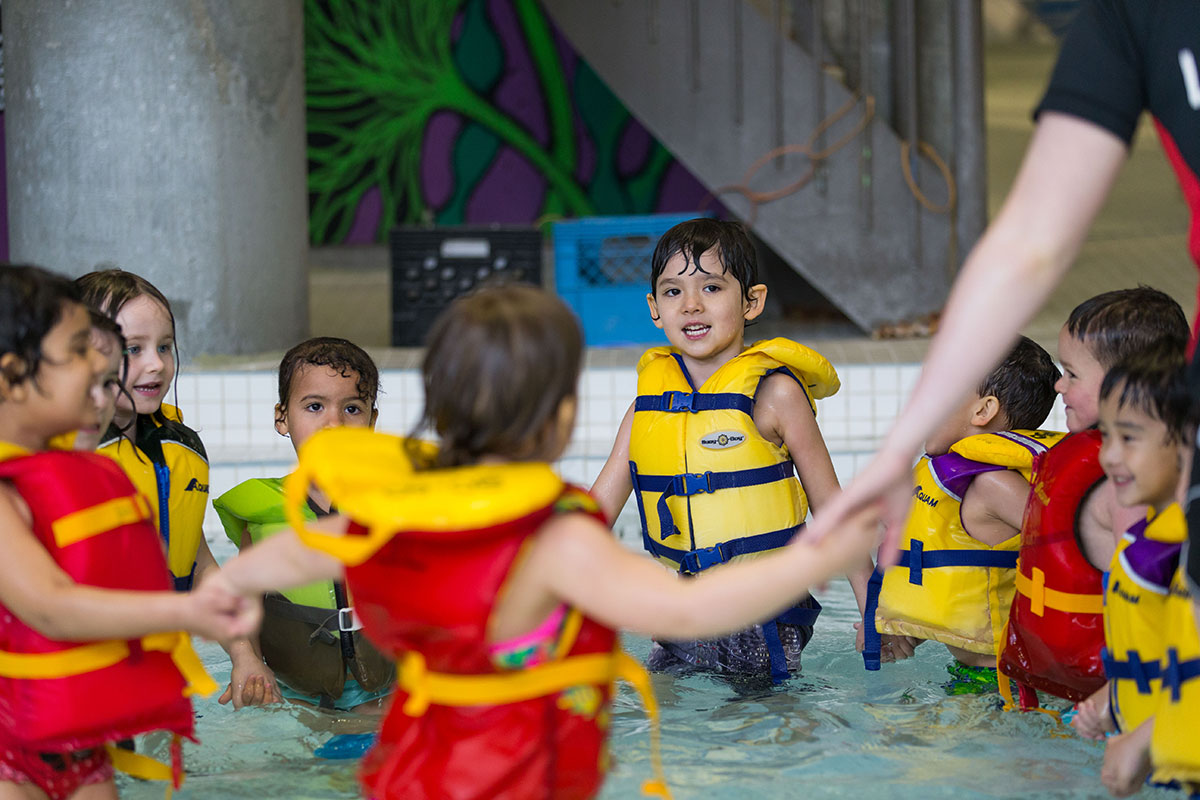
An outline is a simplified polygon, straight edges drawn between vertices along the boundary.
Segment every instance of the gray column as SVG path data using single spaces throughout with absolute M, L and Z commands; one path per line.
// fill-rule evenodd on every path
M 174 305 L 184 359 L 201 353 L 243 353 L 285 348 L 307 335 L 307 202 L 302 0 L 4 0 L 2 4 L 6 90 L 6 146 L 11 258 L 79 275 L 106 261 L 147 277 L 169 297 Z

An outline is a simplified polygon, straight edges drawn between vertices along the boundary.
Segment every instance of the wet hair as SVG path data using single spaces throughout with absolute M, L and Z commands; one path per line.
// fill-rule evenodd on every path
M 538 287 L 514 284 L 481 289 L 456 299 L 436 320 L 430 332 L 422 368 L 425 396 L 424 411 L 410 438 L 409 454 L 420 468 L 470 465 L 489 455 L 518 460 L 542 458 L 560 405 L 566 398 L 575 396 L 582 362 L 583 338 L 577 318 L 561 300 Z M 416 440 L 431 433 L 438 437 L 439 451 L 432 462 L 422 458 Z
M 1135 408 L 1160 421 L 1166 426 L 1169 439 L 1174 442 L 1188 441 L 1193 435 L 1200 417 L 1197 404 L 1187 386 L 1185 360 L 1173 347 L 1167 346 L 1144 352 L 1135 360 L 1127 360 L 1108 370 L 1101 384 L 1099 397 L 1102 402 L 1117 392 L 1118 406 Z
M 1028 337 L 1021 336 L 1002 362 L 985 377 L 977 390 L 980 397 L 995 396 L 1007 420 L 1009 429 L 1036 429 L 1044 422 L 1051 410 L 1057 394 L 1054 387 L 1061 374 L 1049 353 Z
M 659 240 L 652 255 L 650 279 L 650 294 L 656 294 L 657 282 L 669 260 L 677 254 L 683 254 L 686 263 L 698 267 L 700 257 L 710 250 L 715 250 L 725 273 L 731 274 L 741 285 L 745 298 L 749 300 L 749 288 L 759 283 L 756 254 L 744 227 L 740 223 L 704 218 L 698 218 L 680 223 L 669 229 Z
M 1134 360 L 1145 351 L 1162 347 L 1176 351 L 1181 358 L 1186 350 L 1190 335 L 1187 319 L 1179 303 L 1163 292 L 1140 284 L 1137 288 L 1116 290 L 1100 294 L 1085 301 L 1072 310 L 1066 324 L 1067 332 L 1086 346 L 1102 367 L 1109 369 L 1122 362 Z
M 283 357 L 280 364 L 278 374 L 279 405 L 282 410 L 287 408 L 294 380 L 300 369 L 306 366 L 324 366 L 333 369 L 343 377 L 356 376 L 355 388 L 358 398 L 368 403 L 372 411 L 376 410 L 376 402 L 379 390 L 379 371 L 374 361 L 361 347 L 345 339 L 333 337 L 314 337 L 292 346 Z
M 80 292 L 69 278 L 35 266 L 25 265 L 0 264 L 0 354 L 11 353 L 19 357 L 23 363 L 23 371 L 5 375 L 9 383 L 18 384 L 29 378 L 36 382 L 36 374 L 44 358 L 42 343 L 47 334 L 63 317 L 64 311 L 69 303 L 82 304 Z

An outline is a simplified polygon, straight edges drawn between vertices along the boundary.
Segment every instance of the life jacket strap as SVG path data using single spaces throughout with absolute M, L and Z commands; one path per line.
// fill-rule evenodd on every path
M 753 398 L 739 393 L 711 393 L 667 391 L 659 395 L 640 395 L 635 398 L 634 412 L 647 411 L 672 413 L 687 412 L 692 413 L 715 410 L 731 410 L 740 411 L 748 415 L 753 414 Z
M 618 678 L 630 683 L 640 696 L 651 725 L 651 757 L 656 779 L 643 783 L 643 793 L 669 799 L 669 792 L 662 769 L 658 705 L 647 673 L 642 665 L 619 648 L 615 652 L 572 656 L 527 669 L 484 675 L 470 675 L 432 672 L 427 670 L 424 656 L 415 650 L 405 653 L 398 666 L 398 687 L 408 694 L 402 706 L 402 712 L 412 717 L 422 716 L 430 705 L 462 707 L 504 705 L 547 696 L 575 686 L 610 684 Z
M 804 526 L 803 525 L 735 539 L 709 547 L 688 551 L 672 551 L 680 555 L 675 559 L 679 564 L 679 572 L 683 574 L 697 574 L 712 567 L 725 563 L 738 556 L 776 549 L 786 545 Z
M 947 567 L 968 567 L 1012 569 L 1016 567 L 1018 555 L 1017 551 L 1005 550 L 989 550 L 955 549 L 925 551 L 923 540 L 913 539 L 910 543 L 910 550 L 899 550 L 899 559 L 896 566 L 909 569 L 909 583 L 916 585 L 923 585 L 923 570 Z
M 1029 599 L 1031 612 L 1038 616 L 1043 616 L 1046 608 L 1072 614 L 1094 614 L 1098 615 L 1103 613 L 1103 595 L 1099 593 L 1093 594 L 1078 594 L 1059 591 L 1045 587 L 1045 573 L 1041 569 L 1034 567 L 1031 576 L 1027 576 L 1019 569 L 1015 575 L 1016 592 Z
M 878 671 L 881 667 L 881 637 L 876 626 L 875 618 L 883 580 L 883 573 L 878 569 L 874 569 L 868 581 L 863 617 L 864 645 L 862 653 L 865 669 L 869 671 Z
M 114 768 L 132 777 L 148 781 L 166 781 L 165 800 L 171 800 L 174 790 L 182 787 L 185 779 L 185 774 L 182 767 L 182 756 L 181 741 L 179 735 L 173 735 L 170 747 L 171 755 L 171 764 L 164 763 L 143 754 L 109 744 L 104 747 Z
M 69 677 L 110 667 L 130 657 L 132 650 L 130 643 L 123 640 L 110 640 L 86 644 L 54 652 L 42 653 L 17 653 L 0 651 L 0 676 L 19 679 L 48 679 Z M 134 641 L 142 650 L 168 653 L 187 683 L 183 696 L 210 694 L 219 688 L 205 670 L 186 633 L 178 631 L 174 632 L 151 634 Z
M 1151 681 L 1161 677 L 1162 668 L 1158 660 L 1142 661 L 1137 651 L 1131 650 L 1127 651 L 1127 659 L 1122 661 L 1115 658 L 1106 646 L 1101 652 L 1101 659 L 1107 678 L 1117 680 L 1131 680 L 1135 682 L 1139 694 L 1152 694 Z
M 794 473 L 794 465 L 789 459 L 770 466 L 724 472 L 685 473 L 673 475 L 637 475 L 635 490 L 660 494 L 657 504 L 660 526 L 660 539 L 664 540 L 681 533 L 675 524 L 667 501 L 672 497 L 711 493 L 727 489 L 743 488 L 789 479 Z
M 1181 689 L 1183 684 L 1200 676 L 1200 658 L 1180 661 L 1178 652 L 1176 648 L 1169 648 L 1167 652 L 1166 663 L 1162 670 L 1162 687 L 1170 689 L 1171 701 L 1178 703 L 1181 698 Z
M 57 546 L 64 547 L 116 528 L 151 519 L 150 505 L 140 493 L 126 496 L 113 498 L 90 507 L 71 512 L 51 523 L 51 529 Z

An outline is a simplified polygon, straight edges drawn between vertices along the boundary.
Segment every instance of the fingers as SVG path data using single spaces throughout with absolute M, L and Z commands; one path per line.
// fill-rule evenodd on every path
M 233 685 L 231 682 L 218 699 L 218 703 L 222 705 L 228 704 L 233 699 Z

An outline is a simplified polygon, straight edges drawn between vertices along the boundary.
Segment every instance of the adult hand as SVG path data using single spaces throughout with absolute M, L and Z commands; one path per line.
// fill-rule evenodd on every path
M 885 448 L 879 452 L 842 492 L 835 496 L 827 506 L 819 512 L 805 528 L 801 538 L 810 543 L 819 542 L 831 532 L 844 526 L 851 516 L 870 507 L 875 507 L 885 527 L 883 540 L 879 548 L 878 565 L 881 570 L 896 563 L 901 533 L 909 512 L 912 496 L 912 475 L 913 455 L 896 452 Z

